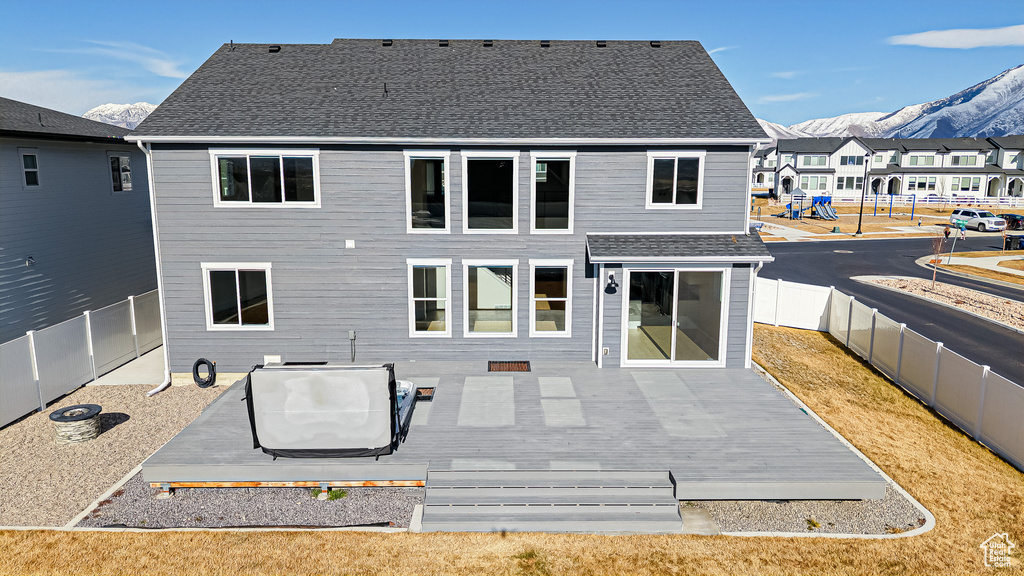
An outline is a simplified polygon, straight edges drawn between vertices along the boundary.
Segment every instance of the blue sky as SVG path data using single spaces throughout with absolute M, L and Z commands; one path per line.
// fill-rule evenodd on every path
M 76 114 L 106 102 L 162 101 L 221 44 L 230 41 L 264 43 L 329 43 L 333 38 L 654 39 L 693 39 L 701 41 L 756 117 L 784 124 L 852 112 L 883 111 L 945 97 L 1024 62 L 1024 5 L 1021 0 L 990 0 L 984 3 L 945 0 L 877 2 L 688 1 L 572 2 L 520 0 L 515 2 L 457 1 L 416 2 L 400 0 L 364 2 L 266 1 L 245 2 L 229 0 L 118 3 L 3 0 L 4 17 L 0 24 L 0 95 Z

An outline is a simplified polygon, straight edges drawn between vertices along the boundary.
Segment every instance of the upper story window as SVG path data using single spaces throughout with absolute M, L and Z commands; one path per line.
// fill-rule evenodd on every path
M 123 153 L 109 152 L 108 155 L 111 176 L 112 188 L 114 192 L 126 192 L 132 190 L 132 184 L 130 160 L 130 153 Z
M 23 174 L 23 185 L 25 188 L 38 187 L 40 183 L 39 178 L 39 171 L 37 150 L 33 148 L 31 149 L 19 149 L 21 159 Z
M 801 165 L 811 167 L 818 166 L 823 167 L 828 165 L 828 155 L 806 155 L 802 156 L 802 160 Z
M 649 152 L 646 203 L 647 208 L 668 209 L 698 209 L 702 206 L 705 151 L 682 151 L 680 152 Z
M 956 155 L 951 157 L 951 166 L 977 166 L 977 156 L 973 155 Z
M 776 167 L 776 160 L 772 159 L 768 159 L 766 162 L 766 167 L 772 168 L 771 167 Z
M 536 152 L 531 154 L 532 171 L 531 184 L 531 233 L 546 234 L 573 233 L 575 152 L 554 152 L 546 153 Z
M 876 154 L 874 157 L 874 163 L 876 164 L 880 164 L 884 163 L 884 159 L 882 154 Z
M 448 193 L 448 167 L 450 163 L 450 151 L 405 151 L 406 167 L 407 231 L 417 233 L 446 233 L 450 231 L 450 199 Z
M 214 206 L 283 205 L 313 207 L 320 207 L 319 160 L 319 151 L 313 150 L 210 150 L 214 184 Z
M 890 157 L 889 160 L 889 164 L 898 164 L 900 155 L 899 152 L 893 152 Z
M 934 156 L 926 155 L 928 156 L 920 155 L 913 155 L 909 157 L 909 166 L 933 166 L 935 160 Z
M 793 164 L 793 154 L 783 154 L 781 157 L 781 163 L 784 164 Z
M 842 166 L 855 165 L 860 166 L 864 164 L 864 157 L 857 155 L 852 155 L 848 156 L 840 156 L 840 165 Z
M 206 314 L 207 330 L 273 330 L 273 307 L 271 293 L 271 263 L 201 263 Z
M 518 178 L 519 152 L 464 151 L 462 155 L 463 173 L 463 233 L 479 233 L 518 234 Z

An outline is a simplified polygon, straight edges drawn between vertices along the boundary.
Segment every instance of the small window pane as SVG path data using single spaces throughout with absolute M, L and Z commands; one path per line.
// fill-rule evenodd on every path
M 37 159 L 36 155 L 32 154 L 26 154 L 22 156 L 24 169 L 29 170 L 37 170 Z
M 671 204 L 673 201 L 673 188 L 674 166 L 675 161 L 672 159 L 654 159 L 653 176 L 652 203 L 666 203 Z
M 313 158 L 289 158 L 285 157 L 283 161 L 285 183 L 285 200 L 291 202 L 315 202 L 313 176 Z
M 415 329 L 417 332 L 426 331 L 439 331 L 444 332 L 446 329 L 446 312 L 444 300 L 427 300 L 415 302 Z
M 566 298 L 568 281 L 567 276 L 567 268 L 561 267 L 556 268 L 535 268 L 535 298 Z
M 569 192 L 570 160 L 546 160 L 537 162 L 536 175 L 536 204 L 535 208 L 536 216 L 535 229 L 567 230 L 569 226 Z
M 468 159 L 467 164 L 467 212 L 469 229 L 510 229 L 514 227 L 513 216 L 514 212 L 513 199 L 513 159 Z
M 36 171 L 25 171 L 25 182 L 27 186 L 39 186 L 38 172 Z
M 225 201 L 249 201 L 247 166 L 247 161 L 245 157 L 233 158 L 222 158 L 218 159 L 220 187 L 220 200 Z
M 281 202 L 281 166 L 279 157 L 251 157 L 250 162 L 253 193 L 253 202 Z
M 445 215 L 444 164 L 443 159 L 410 159 L 412 228 L 445 229 Z
M 241 325 L 269 325 L 269 311 L 266 278 L 266 272 L 261 270 L 257 271 L 238 271 L 241 309 Z
M 413 298 L 445 298 L 447 292 L 446 287 L 446 269 L 443 267 L 413 267 Z
M 111 168 L 113 191 L 119 192 L 123 190 L 121 181 L 120 158 L 116 157 L 110 157 L 110 168 Z
M 693 158 L 678 158 L 677 182 L 677 186 L 675 203 L 679 205 L 688 205 L 697 203 L 698 178 L 699 166 L 699 159 Z
M 535 316 L 536 318 L 535 330 L 541 332 L 548 331 L 565 332 L 566 301 L 537 300 L 535 304 L 536 308 Z
M 212 319 L 214 324 L 238 324 L 238 305 L 236 287 L 236 273 L 232 271 L 209 271 L 210 292 Z
M 468 270 L 468 292 L 469 332 L 513 333 L 512 303 L 513 292 L 512 285 L 513 268 L 509 267 L 486 267 L 470 266 Z

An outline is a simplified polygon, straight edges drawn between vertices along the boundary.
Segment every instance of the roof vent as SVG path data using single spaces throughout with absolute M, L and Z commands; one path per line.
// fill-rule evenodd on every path
M 448 47 L 449 45 L 449 40 L 439 40 L 438 43 L 439 47 Z
M 607 42 L 603 40 L 600 40 L 596 41 L 596 46 L 600 48 L 603 48 L 607 46 Z
M 541 47 L 546 48 L 550 47 L 551 43 L 550 40 L 541 40 L 540 45 Z
M 382 46 L 387 47 L 392 46 L 393 44 L 393 40 L 391 39 L 386 39 L 382 40 Z
M 270 46 L 269 47 L 269 53 L 277 53 L 281 51 L 281 47 L 278 45 L 272 45 Z
M 484 40 L 483 42 L 483 46 L 486 47 L 492 47 L 493 45 L 493 40 Z
M 650 45 L 652 48 L 660 48 L 661 46 L 661 42 L 659 41 L 652 41 L 651 40 Z

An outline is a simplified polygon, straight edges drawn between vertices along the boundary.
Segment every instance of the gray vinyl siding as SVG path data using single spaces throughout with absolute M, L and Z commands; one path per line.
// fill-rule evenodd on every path
M 81 314 L 157 288 L 145 155 L 134 146 L 125 144 L 83 143 L 5 138 L 0 140 L 0 343 L 24 335 L 25 331 L 42 329 Z M 133 191 L 113 193 L 107 151 L 131 153 Z M 19 148 L 37 148 L 40 186 L 24 188 Z M 35 258 L 35 265 L 26 266 L 27 256 Z
M 586 232 L 741 231 L 745 220 L 748 148 L 707 148 L 703 210 L 645 210 L 647 149 L 579 149 L 576 156 L 575 223 L 573 235 L 530 235 L 530 149 L 519 150 L 518 235 L 467 235 L 462 232 L 462 159 L 459 149 L 452 150 L 449 172 L 451 234 L 410 234 L 406 233 L 405 162 L 402 148 L 320 148 L 321 207 L 251 206 L 214 208 L 209 149 L 201 147 L 157 146 L 153 151 L 171 370 L 186 373 L 199 356 L 216 360 L 221 371 L 244 371 L 263 361 L 263 355 L 282 354 L 285 360 L 349 360 L 348 330 L 357 331 L 357 361 L 472 359 L 586 360 L 592 357 L 594 279 L 586 277 Z M 271 262 L 274 331 L 208 331 L 206 327 L 201 262 Z M 467 338 L 463 336 L 463 259 L 519 259 L 517 338 Z M 573 259 L 572 338 L 529 338 L 529 259 Z M 452 298 L 449 307 L 451 338 L 410 338 L 406 258 L 451 258 Z M 355 240 L 355 249 L 345 249 L 345 240 Z M 746 292 L 742 293 L 742 314 L 746 315 Z

